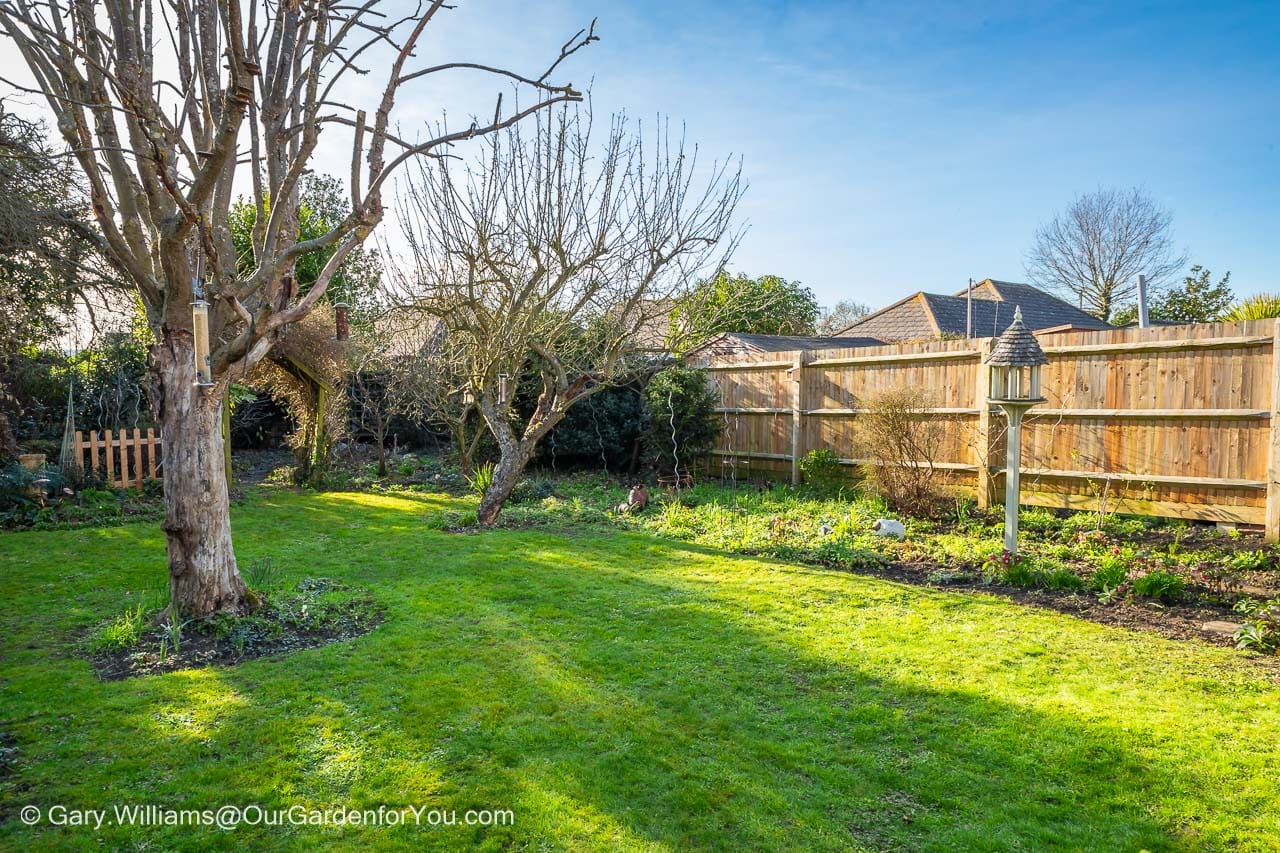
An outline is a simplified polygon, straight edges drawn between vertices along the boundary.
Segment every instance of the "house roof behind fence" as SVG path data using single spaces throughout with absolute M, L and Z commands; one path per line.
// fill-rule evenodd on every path
M 1012 322 L 1012 304 L 1021 304 L 1026 326 L 1031 329 L 1066 328 L 1085 330 L 1105 330 L 1113 327 L 1057 297 L 1030 285 L 987 279 L 973 285 L 972 312 L 973 316 L 972 337 L 999 336 Z M 966 289 L 954 295 L 919 292 L 858 320 L 841 332 L 846 334 L 863 332 L 888 340 L 922 340 L 950 336 L 965 336 L 969 328 L 968 319 L 970 307 Z
M 873 346 L 882 346 L 886 341 L 871 337 L 847 337 L 762 335 L 750 333 L 726 332 L 713 337 L 686 352 L 685 357 L 700 354 L 712 354 L 729 351 L 774 352 L 785 352 L 803 350 L 816 350 Z

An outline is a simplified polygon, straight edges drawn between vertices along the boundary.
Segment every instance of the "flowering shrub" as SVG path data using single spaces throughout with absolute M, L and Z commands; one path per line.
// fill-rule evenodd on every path
M 1207 560 L 1200 562 L 1192 572 L 1193 580 L 1207 589 L 1211 595 L 1219 599 L 1231 598 L 1238 594 L 1243 585 L 1239 570 L 1235 565 L 1223 562 Z

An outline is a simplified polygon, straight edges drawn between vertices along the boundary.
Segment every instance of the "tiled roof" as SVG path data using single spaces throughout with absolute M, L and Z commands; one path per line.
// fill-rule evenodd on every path
M 887 341 L 931 339 L 938 336 L 938 332 L 934 329 L 922 298 L 925 294 L 915 294 L 876 312 L 864 316 L 842 331 L 841 334 L 864 334 Z
M 989 365 L 1004 366 L 1028 366 L 1048 364 L 1048 359 L 1033 334 L 1023 323 L 1020 309 L 1015 308 L 1012 321 L 996 341 L 990 354 L 984 362 Z
M 1062 327 L 1096 330 L 1112 328 L 1109 324 L 1050 294 L 1029 285 L 987 279 L 975 284 L 972 304 L 974 337 L 998 336 L 1011 324 L 1014 304 L 1021 306 L 1025 325 L 1032 330 Z M 857 321 L 841 333 L 863 333 L 890 340 L 916 340 L 944 335 L 965 335 L 968 330 L 968 300 L 963 290 L 955 295 L 918 293 Z

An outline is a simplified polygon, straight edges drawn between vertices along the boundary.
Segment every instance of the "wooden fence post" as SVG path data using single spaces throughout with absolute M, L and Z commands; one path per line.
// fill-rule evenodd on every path
M 109 429 L 104 431 L 105 453 L 105 479 L 108 484 L 114 484 L 115 480 L 115 473 L 114 469 L 115 459 L 115 449 L 113 445 L 113 431 Z
M 792 431 L 791 454 L 791 481 L 793 486 L 800 484 L 800 471 L 799 464 L 803 451 L 804 381 L 804 369 L 809 353 L 802 350 L 795 355 L 794 366 L 787 371 L 793 383 L 792 396 Z
M 1274 321 L 1271 361 L 1271 389 L 1269 429 L 1266 500 L 1264 528 L 1265 542 L 1276 543 L 1280 540 L 1280 320 Z
M 988 338 L 982 340 L 979 347 L 974 405 L 978 411 L 976 442 L 978 455 L 977 466 L 977 504 L 979 509 L 987 509 L 991 504 L 994 492 L 991 473 L 991 407 L 987 401 L 990 390 L 990 372 L 984 363 L 992 348 L 993 339 Z
M 147 450 L 148 475 L 150 479 L 157 479 L 157 450 L 159 446 L 159 442 L 154 433 L 154 428 L 149 427 L 146 434 Z

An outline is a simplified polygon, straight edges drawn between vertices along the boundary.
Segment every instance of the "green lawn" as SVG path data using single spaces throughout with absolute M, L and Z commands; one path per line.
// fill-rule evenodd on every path
M 14 771 L 0 777 L 0 848 L 174 848 L 314 847 L 663 848 L 1197 849 L 1280 848 L 1280 695 L 1270 669 L 1234 651 L 1118 630 L 980 595 L 933 591 L 848 574 L 735 556 L 638 533 L 535 529 L 467 535 L 427 530 L 422 518 L 451 498 L 263 491 L 234 513 L 241 559 L 271 556 L 289 581 L 326 575 L 369 586 L 388 609 L 385 624 L 359 640 L 240 665 L 102 684 L 72 647 L 88 628 L 156 586 L 163 572 L 163 539 L 156 525 L 0 535 L 0 728 L 18 750 Z M 22 805 L 104 807 L 118 802 L 202 808 L 223 804 L 331 808 L 415 804 L 444 809 L 512 809 L 515 826 L 498 828 L 246 827 L 221 832 L 175 828 L 25 828 L 17 818 Z

